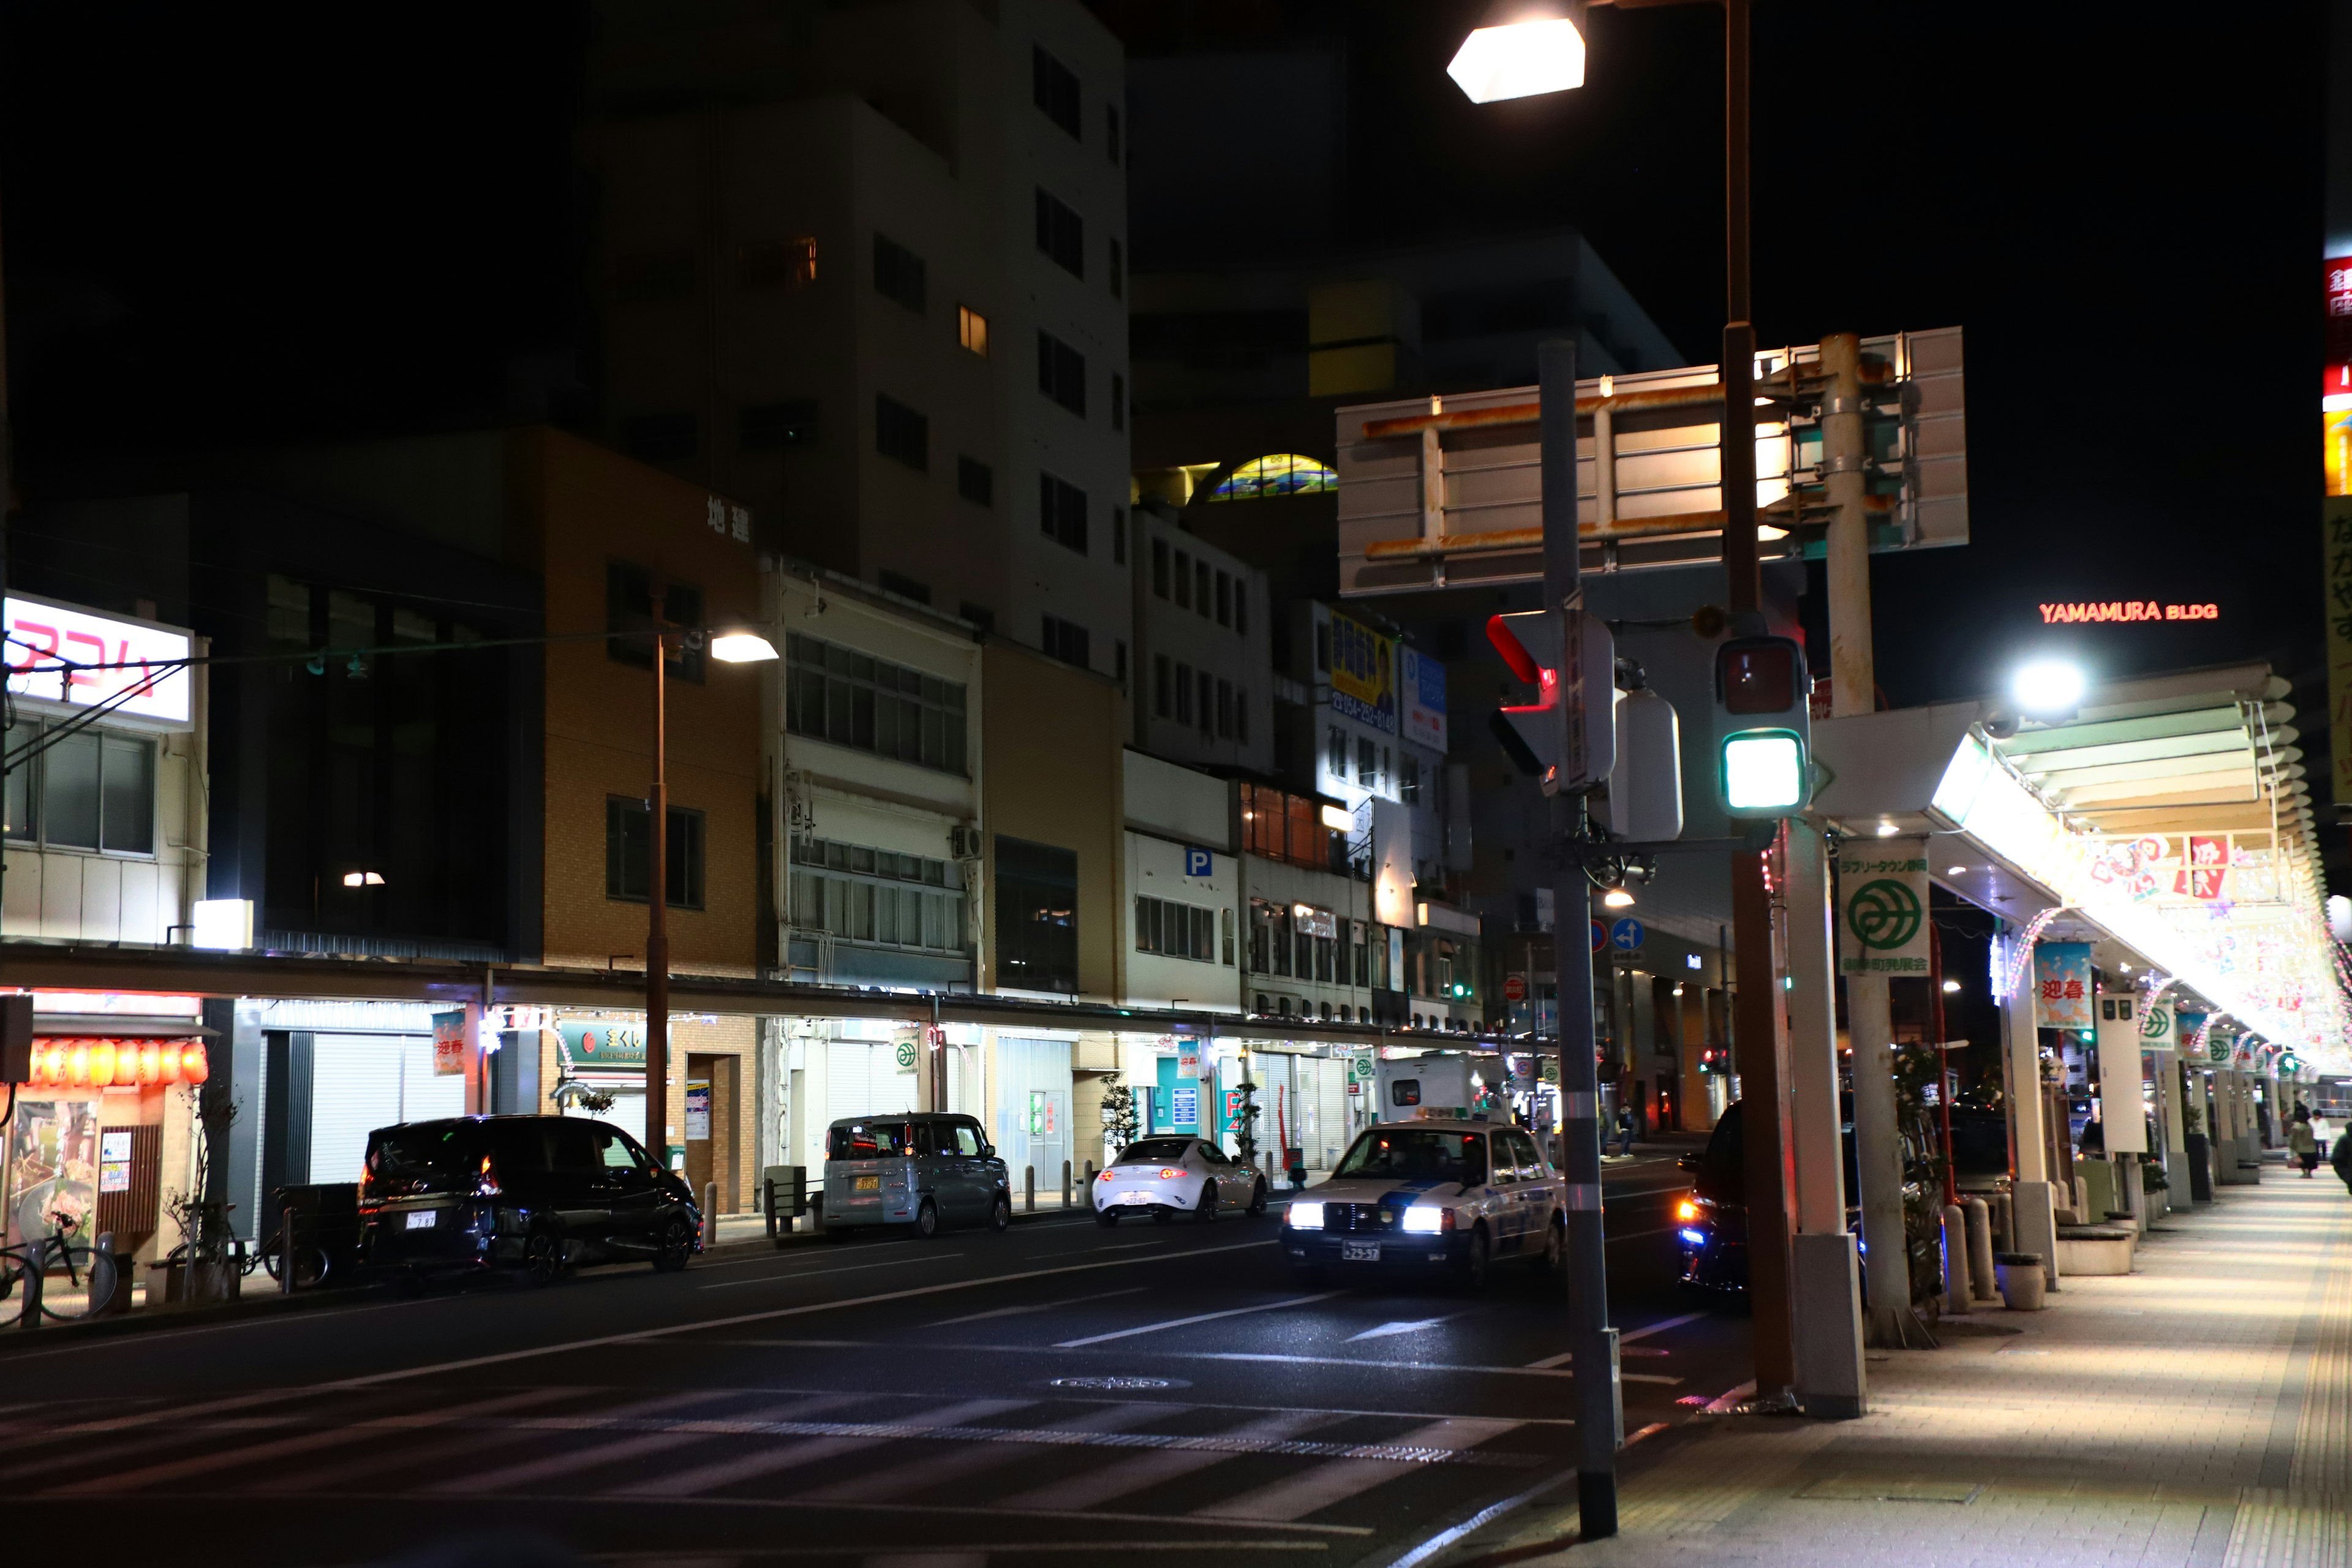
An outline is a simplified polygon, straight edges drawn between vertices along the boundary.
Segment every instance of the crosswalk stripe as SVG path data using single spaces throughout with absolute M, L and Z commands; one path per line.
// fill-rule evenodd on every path
M 612 1441 L 580 1449 L 545 1455 L 487 1471 L 479 1471 L 426 1489 L 435 1495 L 472 1495 L 510 1489 L 605 1464 L 662 1452 L 704 1441 L 712 1434 L 700 1431 L 652 1433 Z M 702 1403 L 722 1396 L 728 1391 L 715 1389 L 649 1401 L 625 1415 L 630 1418 Z M 808 1401 L 793 1400 L 764 1406 L 730 1419 L 765 1421 L 784 1418 L 800 1413 Z M 614 1419 L 623 1418 L 623 1413 L 614 1412 Z
M 1047 1446 L 1013 1443 L 979 1445 L 962 1453 L 944 1456 L 926 1455 L 865 1475 L 855 1477 L 805 1494 L 818 1501 L 867 1501 L 911 1495 L 927 1488 L 1011 1464 L 1024 1462 L 1048 1451 Z M 1124 1431 L 1167 1414 L 1168 1406 L 1141 1404 L 1110 1405 L 1062 1424 L 1060 1429 L 1108 1432 Z
M 268 1489 L 274 1493 L 321 1490 L 356 1477 L 380 1477 L 389 1469 L 418 1464 L 448 1465 L 459 1457 L 515 1443 L 519 1428 L 503 1425 L 492 1430 L 455 1436 L 423 1448 L 409 1447 L 392 1458 L 378 1451 L 306 1469 L 273 1473 Z M 602 1413 L 608 1420 L 656 1413 L 716 1395 L 705 1394 L 688 1397 L 671 1394 L 632 1402 Z M 509 1412 L 580 1394 L 582 1389 L 560 1386 L 536 1391 L 538 1397 L 518 1397 Z
M 1293 1521 L 1423 1467 L 1411 1462 L 1385 1459 L 1335 1459 L 1302 1473 L 1192 1510 L 1195 1516 L 1247 1520 L 1258 1522 Z M 1434 1448 L 1457 1451 L 1469 1448 L 1517 1427 L 1517 1421 L 1471 1418 L 1434 1422 L 1387 1442 L 1383 1447 Z
M 1333 1290 L 1263 1304 L 1198 1314 L 1095 1335 L 1055 1342 L 1055 1349 L 1072 1349 L 1229 1318 L 1274 1310 L 1329 1299 L 1342 1293 Z
M 1001 1506 L 1010 1510 L 1081 1510 L 1096 1507 L 1236 1458 L 1232 1453 L 1169 1449 L 1135 1455 L 1088 1472 L 1061 1479 L 1006 1500 Z M 1276 1440 L 1291 1437 L 1345 1418 L 1320 1412 L 1287 1412 L 1244 1423 L 1225 1435 L 1234 1438 Z
M 887 1437 L 830 1437 L 814 1439 L 739 1456 L 679 1472 L 650 1479 L 619 1489 L 624 1496 L 684 1496 L 702 1493 L 757 1477 L 800 1467 L 895 1440 Z M 1030 1405 L 1034 1401 L 982 1399 L 950 1405 L 917 1418 L 911 1425 L 944 1427 Z

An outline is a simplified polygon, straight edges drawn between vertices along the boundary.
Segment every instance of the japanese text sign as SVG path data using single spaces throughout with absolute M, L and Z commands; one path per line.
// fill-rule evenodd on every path
M 1334 614 L 1331 617 L 1331 706 L 1334 711 L 1391 735 L 1398 728 L 1397 696 L 1394 685 L 1394 643 L 1348 617 Z
M 110 715 L 180 729 L 192 727 L 191 678 L 184 662 L 193 653 L 193 637 L 182 630 L 10 595 L 5 601 L 9 693 L 37 707 L 65 710 L 106 706 Z
M 1840 851 L 1837 864 L 1839 908 L 1837 924 L 1841 973 L 1851 975 L 1927 975 L 1930 970 L 1927 841 L 1915 837 L 1891 837 L 1853 841 Z
M 2034 982 L 2039 1026 L 2067 1029 L 2088 1029 L 2094 1027 L 2094 991 L 2090 944 L 2084 942 L 2043 942 L 2036 944 L 2034 957 Z

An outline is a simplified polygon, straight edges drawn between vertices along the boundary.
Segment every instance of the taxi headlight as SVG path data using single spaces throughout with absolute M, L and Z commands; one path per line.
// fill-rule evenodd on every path
M 1449 1227 L 1446 1222 L 1451 1218 L 1449 1211 L 1433 1205 L 1413 1205 L 1404 1209 L 1402 1222 L 1403 1230 L 1409 1234 L 1435 1235 Z
M 1286 1212 L 1286 1222 L 1292 1228 L 1311 1229 L 1323 1229 L 1325 1224 L 1324 1205 L 1318 1201 L 1295 1201 L 1288 1205 Z
M 1700 1217 L 1700 1209 L 1695 1199 L 1686 1198 L 1680 1201 L 1676 1205 L 1675 1217 L 1679 1220 L 1686 1221 L 1695 1220 Z

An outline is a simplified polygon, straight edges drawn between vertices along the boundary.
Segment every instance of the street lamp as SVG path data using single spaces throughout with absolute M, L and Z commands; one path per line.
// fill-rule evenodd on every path
M 2085 679 L 2080 667 L 2061 659 L 2038 659 L 2021 666 L 2011 678 L 2011 694 L 2021 712 L 2029 717 L 2053 720 L 2072 718 L 2078 708 L 2085 689 Z
M 1574 89 L 1584 84 L 1586 47 L 1576 22 L 1565 16 L 1535 17 L 1475 30 L 1464 41 L 1446 71 L 1472 101 L 1480 104 Z

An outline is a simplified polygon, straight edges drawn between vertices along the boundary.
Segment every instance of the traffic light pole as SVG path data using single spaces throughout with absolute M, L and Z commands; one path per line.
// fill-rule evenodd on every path
M 1617 1533 L 1615 1458 L 1623 1442 L 1617 1332 L 1610 1326 L 1601 1198 L 1601 1143 L 1595 1050 L 1593 972 L 1585 941 L 1591 908 L 1589 878 L 1580 861 L 1565 856 L 1555 885 L 1554 946 L 1562 1121 L 1561 1152 L 1568 1202 L 1566 1232 L 1573 1379 L 1577 1400 L 1580 1540 L 1601 1539 Z M 1556 614 L 1578 604 L 1580 592 L 1576 438 L 1574 343 L 1556 341 L 1539 344 L 1545 608 Z M 1578 801 L 1565 791 L 1553 796 L 1555 813 L 1573 812 Z M 1610 683 L 1613 671 L 1586 672 L 1587 680 Z M 1556 817 L 1555 827 L 1566 837 L 1578 825 Z M 1564 702 L 1581 701 L 1580 688 L 1561 693 Z M 1570 626 L 1565 640 L 1572 647 L 1577 631 Z M 1577 759 L 1562 754 L 1564 771 Z

